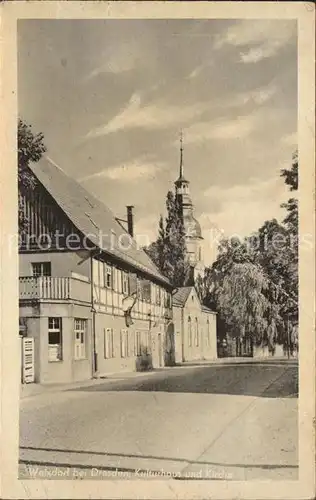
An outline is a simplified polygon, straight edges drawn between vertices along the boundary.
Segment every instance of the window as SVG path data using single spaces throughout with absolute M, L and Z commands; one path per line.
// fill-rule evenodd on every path
M 121 357 L 124 358 L 129 356 L 128 341 L 128 333 L 126 329 L 122 330 L 121 331 Z
M 157 305 L 161 305 L 161 288 L 158 286 L 156 286 L 156 303 Z
M 104 263 L 101 261 L 99 261 L 98 266 L 98 274 L 99 274 L 98 278 L 98 282 L 100 287 L 104 287 L 105 286 L 104 279 Z
M 143 295 L 142 291 L 143 292 L 141 280 L 138 277 L 137 280 L 137 296 L 139 300 L 143 300 Z
M 45 276 L 51 276 L 51 263 L 49 262 L 41 262 L 37 263 L 32 263 L 32 273 L 34 277 Z
M 202 256 L 201 247 L 199 247 L 199 261 L 203 260 L 202 259 Z
M 129 286 L 128 273 L 127 273 L 123 271 L 122 274 L 122 291 L 124 295 L 128 295 L 129 293 Z
M 207 320 L 207 328 L 206 343 L 209 348 L 210 345 L 210 327 L 209 320 Z
M 112 267 L 112 289 L 116 291 L 117 291 L 117 269 L 114 267 Z
M 165 297 L 165 307 L 167 308 L 171 308 L 171 302 L 172 304 L 171 295 L 169 292 L 166 292 Z
M 111 328 L 108 328 L 104 329 L 104 358 L 108 359 L 114 357 L 114 336 L 113 329 Z
M 136 331 L 135 333 L 136 337 L 135 348 L 135 355 L 138 356 L 141 354 L 141 335 L 140 331 Z
M 199 346 L 199 335 L 198 320 L 199 319 L 195 318 L 195 346 Z
M 112 288 L 112 270 L 111 266 L 105 264 L 105 276 L 104 274 L 105 287 L 110 288 Z
M 116 271 L 117 276 L 117 280 L 116 284 L 117 290 L 119 293 L 122 293 L 123 289 L 123 284 L 122 271 L 119 269 L 117 269 Z
M 52 317 L 48 319 L 48 361 L 52 362 L 57 361 L 62 361 L 62 319 L 57 317 Z
M 192 345 L 192 329 L 191 318 L 189 315 L 188 322 L 188 344 L 190 348 Z
M 131 330 L 128 331 L 129 341 L 128 339 L 129 347 L 129 356 L 131 356 L 131 357 L 135 355 L 135 339 L 134 332 Z
M 75 352 L 74 356 L 76 360 L 83 359 L 87 358 L 86 357 L 86 340 L 87 324 L 87 320 L 85 319 L 79 319 L 75 318 L 74 320 L 75 342 Z

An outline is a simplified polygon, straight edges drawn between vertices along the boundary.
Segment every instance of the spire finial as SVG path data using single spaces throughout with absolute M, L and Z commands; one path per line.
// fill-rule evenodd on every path
M 184 177 L 183 176 L 183 132 L 181 128 L 180 135 L 180 178 Z

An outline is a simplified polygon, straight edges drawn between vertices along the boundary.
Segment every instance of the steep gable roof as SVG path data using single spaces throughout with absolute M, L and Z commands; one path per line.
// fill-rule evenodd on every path
M 184 307 L 185 304 L 191 292 L 194 287 L 192 286 L 187 286 L 189 287 L 184 287 L 178 288 L 172 297 L 173 305 L 176 306 L 180 307 Z
M 194 286 L 186 286 L 188 287 L 183 287 L 179 288 L 174 292 L 172 297 L 173 305 L 173 306 L 178 307 L 184 307 L 191 293 L 192 292 L 193 292 L 195 296 L 199 303 L 200 303 L 202 312 L 205 312 L 211 314 L 218 314 L 202 304 L 201 303 Z
M 143 249 L 139 248 L 135 240 L 131 239 L 128 233 L 116 219 L 111 210 L 103 203 L 82 187 L 79 183 L 69 176 L 51 160 L 46 157 L 42 157 L 39 162 L 30 165 L 30 169 L 42 185 L 53 198 L 66 215 L 78 230 L 84 235 L 98 248 L 122 261 L 127 263 L 157 279 L 161 282 L 170 286 L 169 281 L 160 272 Z

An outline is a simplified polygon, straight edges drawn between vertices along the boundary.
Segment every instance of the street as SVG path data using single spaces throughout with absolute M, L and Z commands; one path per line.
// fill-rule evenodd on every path
M 295 360 L 267 360 L 223 364 L 198 364 L 194 366 L 181 366 L 136 378 L 107 380 L 103 383 L 52 394 L 47 393 L 21 401 L 20 422 L 20 477 L 106 479 L 172 477 L 176 479 L 214 479 L 235 480 L 298 479 L 298 366 Z

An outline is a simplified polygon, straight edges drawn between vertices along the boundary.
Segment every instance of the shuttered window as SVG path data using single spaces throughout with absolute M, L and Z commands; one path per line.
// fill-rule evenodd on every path
M 105 329 L 104 330 L 104 358 L 108 359 L 114 357 L 114 333 L 112 328 L 107 328 Z

